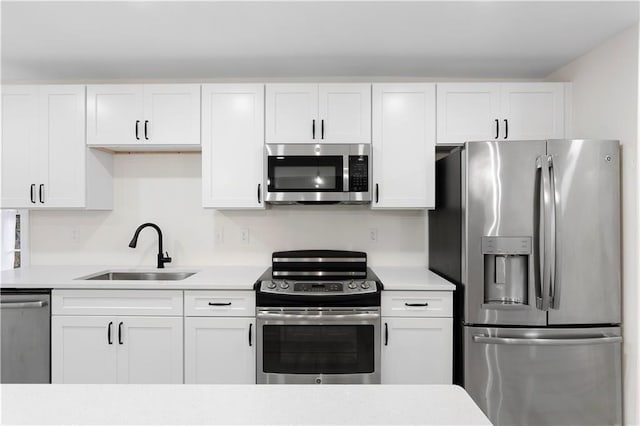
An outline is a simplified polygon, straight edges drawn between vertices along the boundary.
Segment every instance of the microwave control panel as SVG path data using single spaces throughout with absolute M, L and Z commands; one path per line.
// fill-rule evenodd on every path
M 368 156 L 364 155 L 349 156 L 349 192 L 365 192 L 369 191 L 368 168 Z

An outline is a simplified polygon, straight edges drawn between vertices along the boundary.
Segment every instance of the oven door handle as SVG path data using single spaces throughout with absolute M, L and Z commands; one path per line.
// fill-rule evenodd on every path
M 353 320 L 375 320 L 380 319 L 380 312 L 370 313 L 366 312 L 362 313 L 330 312 L 323 312 L 322 315 L 315 315 L 311 313 L 298 312 L 294 313 L 272 312 L 258 312 L 256 317 L 260 319 L 275 320 L 301 320 L 315 322 L 320 322 L 326 320 L 330 321 Z

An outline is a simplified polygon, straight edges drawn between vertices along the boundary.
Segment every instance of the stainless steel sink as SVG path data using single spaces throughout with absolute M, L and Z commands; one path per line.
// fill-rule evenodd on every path
M 197 272 L 173 271 L 166 271 L 168 272 L 160 271 L 146 272 L 128 271 L 107 271 L 79 278 L 77 279 L 86 280 L 146 280 L 169 281 L 176 281 L 183 280 L 195 274 Z

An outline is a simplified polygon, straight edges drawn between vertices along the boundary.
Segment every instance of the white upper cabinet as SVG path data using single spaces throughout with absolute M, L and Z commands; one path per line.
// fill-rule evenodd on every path
M 500 112 L 500 94 L 499 85 L 492 83 L 446 83 L 437 85 L 437 143 L 447 143 L 472 140 L 481 140 L 494 139 L 498 132 Z
M 565 83 L 525 83 L 438 83 L 437 88 L 437 144 L 457 144 L 473 140 L 512 140 L 561 138 L 565 137 Z
M 371 84 L 319 84 L 319 91 L 320 142 L 332 143 L 371 143 Z
M 185 84 L 163 85 L 126 85 L 87 85 L 87 143 L 91 146 L 130 149 L 170 149 L 174 146 L 178 149 L 198 149 L 200 141 L 200 86 Z
M 559 139 L 565 137 L 565 125 L 564 121 L 565 109 L 565 83 L 510 83 L 501 85 L 501 106 L 503 117 L 503 124 L 508 125 L 502 137 L 507 139 L 514 140 Z
M 112 208 L 112 161 L 106 153 L 89 150 L 85 144 L 85 87 L 80 85 L 45 85 L 41 86 L 3 86 L 2 175 L 2 208 L 78 208 L 107 209 Z
M 339 83 L 337 84 L 267 84 L 266 89 L 266 143 L 371 143 L 371 84 L 361 84 Z
M 264 203 L 262 199 L 264 132 L 264 85 L 248 84 L 211 84 L 202 86 L 202 188 L 203 206 L 221 209 L 264 209 Z
M 435 161 L 435 85 L 431 83 L 392 83 L 392 84 L 373 84 L 373 194 L 372 209 L 418 209 L 434 207 Z

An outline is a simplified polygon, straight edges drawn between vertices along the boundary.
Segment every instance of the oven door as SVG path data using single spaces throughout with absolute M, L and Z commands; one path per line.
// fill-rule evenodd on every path
M 322 384 L 343 383 L 356 384 L 380 384 L 380 311 L 377 307 L 367 308 L 257 308 L 257 384 Z

